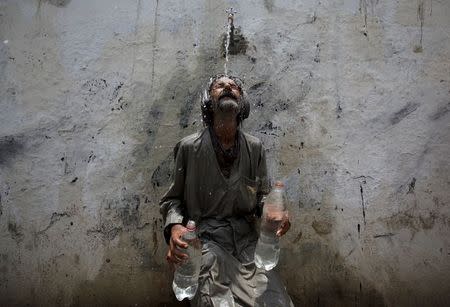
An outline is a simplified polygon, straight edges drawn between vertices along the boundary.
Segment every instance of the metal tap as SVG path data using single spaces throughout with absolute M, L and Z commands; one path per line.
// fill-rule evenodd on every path
M 225 11 L 228 13 L 228 23 L 232 26 L 230 27 L 234 27 L 234 14 L 238 12 L 236 11 L 231 7 Z

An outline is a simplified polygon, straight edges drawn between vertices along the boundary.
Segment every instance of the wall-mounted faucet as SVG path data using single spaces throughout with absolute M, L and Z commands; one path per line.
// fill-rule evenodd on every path
M 228 29 L 229 33 L 228 33 L 230 38 L 229 42 L 230 46 L 233 46 L 234 44 L 234 16 L 237 12 L 231 6 L 230 8 L 225 11 L 228 13 L 228 23 L 229 27 Z
M 233 24 L 234 20 L 234 16 L 235 12 L 231 7 L 228 11 L 227 9 L 228 15 L 228 22 L 231 26 L 235 26 Z

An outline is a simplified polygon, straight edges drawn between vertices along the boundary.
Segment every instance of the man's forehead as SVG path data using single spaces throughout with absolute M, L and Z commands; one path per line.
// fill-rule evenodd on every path
M 242 93 L 243 88 L 243 84 L 241 80 L 240 79 L 233 76 L 219 75 L 216 76 L 211 78 L 209 82 L 209 90 L 211 90 L 214 85 L 220 82 L 221 83 L 226 83 L 230 82 L 230 84 L 234 84 L 238 87 L 240 92 Z
M 223 77 L 220 77 L 213 81 L 213 84 L 220 82 L 232 82 L 236 84 L 236 81 L 231 78 L 226 76 L 221 76 Z

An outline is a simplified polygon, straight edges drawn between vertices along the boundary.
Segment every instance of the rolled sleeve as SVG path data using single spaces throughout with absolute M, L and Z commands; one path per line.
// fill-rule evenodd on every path
M 266 158 L 265 149 L 261 144 L 260 153 L 258 161 L 256 174 L 259 179 L 259 184 L 257 194 L 257 201 L 256 214 L 259 218 L 262 214 L 262 209 L 263 205 L 262 198 L 270 192 L 270 180 L 268 174 Z
M 179 224 L 183 223 L 184 215 L 184 194 L 185 172 L 185 160 L 182 145 L 181 147 L 179 142 L 174 148 L 175 165 L 173 181 L 169 189 L 160 201 L 160 213 L 162 214 L 164 223 L 164 236 L 167 244 L 169 242 L 171 231 L 171 227 L 175 224 Z

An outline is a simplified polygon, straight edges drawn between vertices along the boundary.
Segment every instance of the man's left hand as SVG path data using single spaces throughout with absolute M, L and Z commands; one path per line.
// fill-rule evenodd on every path
M 288 212 L 287 211 L 285 215 L 284 215 L 279 228 L 276 233 L 277 236 L 280 237 L 284 235 L 290 228 L 291 224 L 289 218 Z

